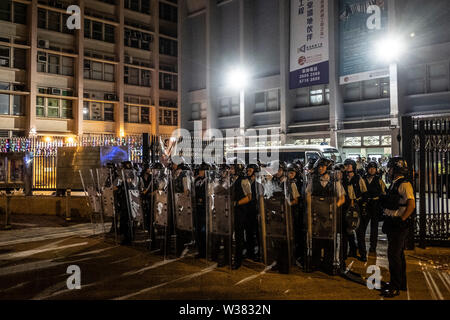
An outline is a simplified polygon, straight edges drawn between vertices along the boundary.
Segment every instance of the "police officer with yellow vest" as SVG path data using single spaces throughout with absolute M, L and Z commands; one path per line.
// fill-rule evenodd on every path
M 396 156 L 390 159 L 387 165 L 389 179 L 391 184 L 387 192 L 386 196 L 382 197 L 382 204 L 385 216 L 382 231 L 387 234 L 388 242 L 388 257 L 390 277 L 390 281 L 382 291 L 383 297 L 394 297 L 400 294 L 400 291 L 407 291 L 406 266 L 406 262 L 404 252 L 405 243 L 411 223 L 413 223 L 413 214 L 415 211 L 415 200 L 414 191 L 412 185 L 407 179 L 408 171 L 407 162 L 401 157 Z

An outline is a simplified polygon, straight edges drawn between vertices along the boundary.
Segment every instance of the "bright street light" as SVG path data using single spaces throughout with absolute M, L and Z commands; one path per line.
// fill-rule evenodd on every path
M 396 62 L 405 50 L 405 45 L 403 40 L 399 37 L 390 35 L 385 38 L 381 39 L 376 45 L 375 49 L 377 58 L 381 60 L 389 63 Z
M 249 77 L 247 71 L 241 68 L 237 68 L 230 71 L 227 77 L 227 85 L 231 87 L 232 88 L 242 90 L 248 85 Z

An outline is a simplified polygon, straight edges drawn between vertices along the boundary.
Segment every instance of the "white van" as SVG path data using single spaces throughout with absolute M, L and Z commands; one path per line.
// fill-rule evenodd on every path
M 337 148 L 326 145 L 286 145 L 282 146 L 271 146 L 249 147 L 239 147 L 233 148 L 227 152 L 227 159 L 236 156 L 243 158 L 245 153 L 245 163 L 252 163 L 257 162 L 253 159 L 249 159 L 249 154 L 253 158 L 256 156 L 259 161 L 259 153 L 266 154 L 270 156 L 272 152 L 279 152 L 279 161 L 291 162 L 295 160 L 299 160 L 306 164 L 311 159 L 316 159 L 323 157 L 333 160 L 336 163 L 342 163 L 342 158 Z

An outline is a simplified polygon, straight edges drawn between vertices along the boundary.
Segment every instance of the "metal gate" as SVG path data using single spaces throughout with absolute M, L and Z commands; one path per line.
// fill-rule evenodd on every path
M 406 142 L 412 144 L 412 148 L 410 152 L 404 149 L 404 153 L 409 154 L 413 170 L 413 182 L 417 200 L 416 208 L 417 216 L 414 231 L 415 239 L 419 241 L 419 246 L 423 248 L 428 244 L 446 246 L 450 245 L 450 190 L 449 186 L 450 160 L 450 118 L 443 118 L 439 119 L 414 119 L 408 121 L 411 127 L 410 131 L 414 138 Z

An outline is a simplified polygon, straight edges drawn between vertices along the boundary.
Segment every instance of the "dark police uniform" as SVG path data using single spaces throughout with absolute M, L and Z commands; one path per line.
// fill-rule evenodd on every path
M 410 182 L 402 176 L 398 176 L 393 182 L 387 192 L 387 195 L 383 199 L 383 203 L 385 218 L 383 225 L 383 232 L 387 234 L 388 242 L 388 256 L 390 276 L 390 286 L 398 290 L 407 290 L 406 269 L 406 262 L 404 252 L 405 241 L 408 235 L 409 228 L 414 218 L 412 214 L 406 221 L 402 221 L 401 217 L 406 210 L 407 200 L 415 200 L 413 188 Z
M 251 192 L 252 194 L 251 201 L 247 204 L 243 206 L 247 208 L 246 213 L 245 229 L 246 243 L 246 252 L 247 258 L 255 260 L 258 258 L 260 245 L 259 242 L 258 214 L 258 196 L 260 188 L 259 183 L 255 180 L 252 181 L 250 177 L 248 179 L 251 185 Z M 255 248 L 258 248 L 257 252 L 255 252 Z
M 246 219 L 246 213 L 247 205 L 239 205 L 238 201 L 250 195 L 251 197 L 251 190 L 250 183 L 247 178 L 242 177 L 238 176 L 232 185 L 232 199 L 234 203 L 234 227 L 236 248 L 235 255 L 235 259 L 233 264 L 233 268 L 239 268 L 242 262 L 242 258 L 244 245 L 244 227 Z
M 365 195 L 365 199 L 367 204 L 365 207 L 367 214 L 361 217 L 360 233 L 358 237 L 358 244 L 360 243 L 360 239 L 365 249 L 365 244 L 362 240 L 365 235 L 368 223 L 370 222 L 370 252 L 376 252 L 378 236 L 378 229 L 380 216 L 382 210 L 380 204 L 380 196 L 385 193 L 386 186 L 383 181 L 379 175 L 371 176 L 367 174 L 364 178 L 367 188 L 367 192 Z

